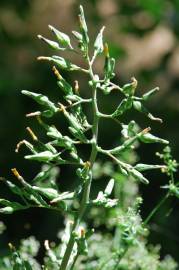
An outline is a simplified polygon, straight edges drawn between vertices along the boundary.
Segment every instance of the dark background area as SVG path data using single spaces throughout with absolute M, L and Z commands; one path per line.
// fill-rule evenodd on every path
M 49 64 L 35 61 L 38 55 L 50 55 L 54 53 L 36 38 L 37 34 L 41 34 L 47 37 L 52 38 L 47 26 L 50 24 L 67 33 L 77 28 L 77 21 L 78 5 L 83 3 L 90 31 L 91 40 L 93 40 L 101 26 L 106 25 L 105 38 L 109 42 L 111 55 L 117 59 L 116 74 L 116 82 L 122 84 L 128 82 L 132 76 L 136 77 L 139 83 L 138 91 L 139 95 L 156 86 L 160 86 L 160 92 L 148 102 L 148 107 L 154 114 L 164 119 L 164 124 L 152 123 L 143 116 L 135 112 L 135 118 L 143 129 L 151 125 L 153 133 L 170 141 L 174 157 L 179 161 L 179 127 L 178 123 L 179 111 L 179 0 L 151 0 L 94 0 L 88 1 L 62 0 L 0 0 L 0 7 L 0 142 L 0 175 L 12 178 L 10 169 L 16 167 L 29 181 L 38 171 L 39 167 L 32 162 L 25 161 L 23 157 L 24 149 L 18 155 L 14 152 L 17 142 L 28 136 L 24 127 L 31 126 L 42 139 L 44 135 L 39 131 L 35 121 L 24 118 L 25 114 L 37 109 L 36 105 L 29 99 L 21 95 L 20 90 L 39 91 L 46 94 L 54 100 L 58 100 L 60 93 Z M 8 229 L 0 239 L 0 250 L 2 254 L 6 252 L 8 241 L 18 243 L 21 238 L 34 234 L 41 242 L 45 239 L 55 239 L 56 233 L 63 224 L 63 219 L 55 213 L 37 209 L 24 212 L 19 212 L 10 216 L 0 217 L 5 223 Z M 151 243 L 161 243 L 162 249 L 162 255 L 169 253 L 179 262 L 178 246 L 179 242 L 179 201 L 171 198 L 160 210 L 155 216 L 152 222 L 150 239 Z M 145 205 L 141 211 L 144 218 L 163 195 L 160 186 L 164 184 L 166 180 L 164 176 L 156 172 L 147 174 L 151 184 L 146 187 L 141 186 L 141 192 L 144 196 Z M 101 124 L 100 129 L 101 134 L 100 141 L 102 145 L 108 146 L 110 142 L 115 143 L 120 137 L 120 132 L 108 121 Z M 152 163 L 159 162 L 154 153 L 162 149 L 160 145 L 148 146 L 141 146 L 138 152 L 143 163 Z M 62 189 L 73 187 L 74 182 L 68 169 L 64 168 L 60 175 L 59 183 L 63 185 Z M 117 104 L 115 93 L 110 96 L 101 97 L 101 109 L 109 113 L 109 107 Z M 83 94 L 88 90 L 84 79 L 79 78 L 79 74 L 64 74 L 72 83 L 78 76 Z M 96 62 L 96 72 L 101 73 L 102 59 Z M 7 194 L 8 190 L 1 184 L 1 194 Z M 77 58 L 73 55 L 71 59 L 76 63 L 81 63 L 81 59 Z M 60 120 L 59 127 L 63 128 L 64 121 Z M 133 111 L 128 117 L 133 117 Z M 169 212 L 172 206 L 173 211 Z

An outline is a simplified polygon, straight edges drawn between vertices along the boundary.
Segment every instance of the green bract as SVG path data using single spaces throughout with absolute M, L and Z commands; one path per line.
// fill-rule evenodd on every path
M 56 211 L 65 218 L 65 229 L 59 233 L 60 243 L 55 246 L 51 247 L 47 239 L 44 244 L 46 252 L 42 268 L 34 258 L 37 254 L 39 246 L 35 239 L 23 240 L 18 251 L 10 244 L 12 254 L 11 259 L 6 257 L 0 258 L 0 269 L 7 270 L 13 269 L 18 270 L 83 270 L 176 270 L 176 264 L 170 257 L 160 261 L 158 253 L 154 247 L 152 252 L 148 245 L 147 240 L 148 231 L 146 226 L 160 206 L 171 194 L 179 199 L 179 184 L 174 181 L 174 173 L 178 165 L 176 161 L 172 158 L 169 146 L 165 148 L 163 153 L 157 155 L 163 160 L 164 165 L 149 164 L 137 163 L 135 148 L 139 146 L 139 142 L 169 144 L 168 141 L 150 133 L 151 127 L 139 127 L 133 118 L 128 123 L 124 114 L 129 110 L 135 110 L 152 120 L 162 122 L 160 118 L 154 117 L 146 108 L 144 103 L 159 90 L 156 87 L 140 97 L 136 96 L 138 83 L 134 77 L 130 82 L 122 86 L 115 84 L 112 80 L 115 75 L 115 60 L 110 55 L 108 46 L 103 40 L 103 26 L 92 45 L 93 51 L 90 55 L 91 47 L 83 7 L 80 5 L 79 24 L 79 30 L 72 32 L 77 40 L 77 46 L 72 47 L 69 36 L 50 25 L 49 27 L 55 36 L 56 42 L 38 35 L 49 47 L 60 52 L 66 50 L 82 55 L 85 68 L 77 65 L 63 56 L 42 56 L 37 59 L 49 61 L 52 66 L 63 101 L 58 100 L 54 103 L 42 93 L 36 93 L 25 90 L 21 93 L 36 101 L 42 107 L 42 111 L 28 113 L 27 117 L 35 117 L 47 138 L 43 143 L 28 126 L 27 130 L 31 136 L 32 142 L 23 139 L 17 144 L 16 153 L 23 144 L 29 152 L 24 157 L 31 162 L 42 162 L 42 168 L 33 179 L 24 179 L 15 167 L 11 170 L 15 177 L 12 181 L 1 177 L 1 180 L 18 199 L 14 201 L 0 197 L 0 213 L 9 214 L 32 207 L 43 208 Z M 146 171 L 158 168 L 169 176 L 169 183 L 163 187 L 167 190 L 166 196 L 149 215 L 144 222 L 140 214 L 140 205 L 142 201 L 138 192 L 138 184 L 150 184 Z M 118 134 L 122 133 L 116 144 L 112 141 L 110 149 L 104 149 L 100 144 L 99 123 L 104 117 L 119 124 Z M 110 94 L 113 89 L 119 91 L 120 95 L 116 109 L 110 115 L 100 111 L 98 107 L 98 93 Z M 63 68 L 66 72 L 77 71 L 85 74 L 86 89 L 91 97 L 87 99 L 82 96 L 79 82 L 70 83 L 60 74 Z M 64 190 L 58 182 L 59 167 L 63 171 L 63 165 L 68 166 L 69 171 L 75 172 L 72 178 L 76 185 L 73 190 Z M 104 59 L 104 74 L 99 76 L 94 69 L 94 62 L 99 55 Z M 67 124 L 66 135 L 62 130 L 60 121 L 54 126 L 52 117 L 60 114 L 64 118 Z M 98 183 L 93 180 L 102 178 L 104 190 L 98 190 Z M 89 150 L 89 155 L 83 155 L 82 149 L 85 144 Z M 85 113 L 85 106 L 90 107 L 91 116 Z M 93 188 L 95 196 L 91 196 L 91 187 Z M 101 156 L 105 157 L 101 160 L 97 160 Z M 71 166 L 75 167 L 75 170 L 71 170 Z M 96 227 L 95 234 L 92 227 Z M 50 116 L 52 121 L 47 121 Z

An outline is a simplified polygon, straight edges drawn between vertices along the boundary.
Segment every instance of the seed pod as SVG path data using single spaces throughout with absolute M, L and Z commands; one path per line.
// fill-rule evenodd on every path
M 112 115 L 112 117 L 114 117 L 121 116 L 125 111 L 129 110 L 132 106 L 132 99 L 130 97 L 127 99 L 123 99 L 115 111 Z
M 48 109 L 49 107 L 49 111 L 53 113 L 55 113 L 59 110 L 58 109 L 54 104 L 54 103 L 49 100 L 48 97 L 45 96 L 41 94 L 39 94 L 25 90 L 22 90 L 21 93 L 26 95 L 32 98 L 38 103 L 47 107 Z
M 8 187 L 13 193 L 18 195 L 22 195 L 22 190 L 17 186 L 13 183 L 7 180 L 5 180 L 5 183 Z
M 130 173 L 135 179 L 140 181 L 141 182 L 145 184 L 148 184 L 149 182 L 140 172 L 133 168 L 129 171 Z
M 57 42 L 55 42 L 43 37 L 44 36 L 38 35 L 38 38 L 43 41 L 47 44 L 53 49 L 58 50 L 64 50 L 64 48 L 61 48 Z
M 53 153 L 49 151 L 43 151 L 45 152 L 41 152 L 33 155 L 29 155 L 25 156 L 25 159 L 32 160 L 40 161 L 41 162 L 47 162 L 51 161 L 55 159 L 57 160 L 57 158 L 59 155 L 60 154 L 56 154 L 54 155 Z
M 137 81 L 133 76 L 131 79 L 131 83 L 125 84 L 122 89 L 123 89 L 123 93 L 126 95 L 130 95 L 130 96 L 134 95 L 135 91 L 137 87 L 138 82 Z
M 57 84 L 62 90 L 65 94 L 66 95 L 73 95 L 73 91 L 71 85 L 64 79 L 56 68 L 54 65 L 52 69 L 57 78 L 58 79 Z
M 169 144 L 169 143 L 168 141 L 155 136 L 149 133 L 145 133 L 147 134 L 141 134 L 141 136 L 139 138 L 142 142 L 147 143 L 158 143 Z
M 19 203 L 17 202 L 12 202 L 5 199 L 0 199 L 0 204 L 4 205 L 8 214 L 8 210 L 9 212 L 9 213 L 19 210 L 24 209 L 25 207 Z M 7 208 L 6 207 L 10 207 L 9 209 Z
M 50 203 L 52 204 L 65 200 L 70 200 L 74 198 L 74 192 L 64 192 L 60 194 L 59 195 L 59 196 L 51 201 Z
M 33 189 L 43 196 L 50 200 L 52 200 L 56 198 L 60 195 L 57 191 L 56 189 L 50 188 L 44 188 L 36 186 L 32 186 Z
M 107 185 L 104 192 L 106 196 L 112 195 L 111 194 L 114 187 L 114 179 L 111 179 Z
M 109 80 L 114 77 L 115 73 L 114 75 L 115 62 L 115 59 L 110 57 L 109 54 L 109 50 L 108 45 L 109 44 L 105 43 L 104 48 L 105 59 L 104 70 L 105 78 L 105 82 Z
M 82 42 L 83 37 L 82 36 L 79 32 L 75 31 L 72 31 L 72 33 L 76 39 L 80 42 Z
M 137 164 L 134 168 L 138 171 L 144 171 L 154 169 L 163 169 L 167 167 L 164 165 L 156 165 L 142 164 Z
M 86 142 L 87 140 L 87 139 L 83 133 L 84 132 L 79 131 L 81 130 L 76 130 L 76 129 L 72 127 L 68 127 L 69 131 L 73 134 L 73 136 L 83 142 Z
M 48 177 L 49 179 L 50 173 L 50 169 L 45 170 L 41 171 L 35 176 L 35 178 L 33 180 L 33 184 L 35 182 L 37 182 L 35 183 L 40 182 L 47 179 Z
M 48 57 L 41 56 L 36 59 L 41 60 L 46 60 L 50 62 L 52 62 L 56 65 L 60 67 L 62 69 L 66 69 L 70 71 L 79 70 L 81 70 L 81 68 L 73 64 L 68 60 L 63 58 L 63 57 L 56 56 Z
M 48 136 L 53 138 L 56 139 L 61 139 L 62 138 L 62 134 L 59 132 L 55 126 L 48 126 L 47 136 L 48 134 Z
M 73 49 L 73 47 L 72 47 L 70 39 L 68 35 L 62 32 L 61 32 L 54 27 L 50 25 L 49 24 L 49 28 L 55 35 L 60 44 L 65 47 L 70 47 L 68 48 Z
M 13 207 L 8 206 L 6 207 L 0 208 L 0 213 L 5 214 L 12 214 L 14 211 Z
M 94 50 L 94 55 L 97 55 L 102 53 L 104 49 L 103 40 L 103 32 L 105 28 L 104 25 L 97 36 L 96 40 L 95 41 L 94 46 L 95 52 Z
M 80 10 L 79 19 L 80 31 L 82 35 L 83 39 L 83 43 L 86 44 L 90 43 L 89 42 L 88 31 L 87 25 L 85 19 L 83 7 L 80 5 Z

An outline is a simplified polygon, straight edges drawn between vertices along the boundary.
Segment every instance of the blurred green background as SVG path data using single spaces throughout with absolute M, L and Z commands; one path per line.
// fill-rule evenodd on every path
M 109 43 L 111 55 L 117 59 L 116 74 L 116 82 L 122 84 L 128 82 L 133 75 L 139 82 L 138 95 L 156 86 L 160 86 L 160 92 L 148 103 L 148 107 L 154 114 L 164 119 L 164 124 L 152 123 L 142 116 L 135 113 L 135 118 L 143 128 L 151 125 L 154 134 L 170 140 L 174 156 L 179 161 L 179 126 L 178 122 L 179 114 L 179 0 L 92 0 L 86 1 L 64 0 L 0 0 L 0 7 L 0 136 L 0 174 L 7 177 L 13 177 L 10 172 L 11 167 L 17 167 L 22 174 L 29 180 L 37 173 L 39 167 L 35 164 L 23 160 L 23 150 L 18 156 L 14 151 L 17 142 L 28 136 L 24 127 L 31 126 L 40 135 L 35 122 L 25 118 L 26 113 L 33 111 L 37 108 L 33 102 L 20 94 L 20 90 L 25 89 L 32 91 L 40 91 L 57 101 L 60 94 L 49 64 L 35 61 L 38 55 L 50 55 L 55 52 L 50 50 L 36 38 L 37 34 L 41 34 L 47 37 L 52 37 L 48 30 L 48 23 L 67 33 L 77 28 L 77 21 L 78 5 L 82 4 L 85 10 L 90 32 L 91 40 L 93 40 L 101 26 L 106 25 L 105 38 Z M 41 241 L 47 238 L 54 241 L 59 227 L 63 225 L 63 219 L 55 213 L 37 209 L 0 218 L 6 225 L 8 230 L 0 239 L 0 252 L 5 253 L 9 242 L 18 243 L 21 238 L 33 234 Z M 152 221 L 150 243 L 161 243 L 162 249 L 162 256 L 169 253 L 179 262 L 178 248 L 179 242 L 179 201 L 172 199 L 157 213 Z M 148 174 L 150 185 L 146 187 L 141 186 L 141 192 L 144 196 L 145 207 L 141 210 L 144 218 L 152 208 L 159 200 L 163 194 L 159 187 L 167 180 L 157 172 Z M 120 137 L 120 133 L 117 127 L 112 127 L 111 122 L 104 122 L 100 127 L 101 136 L 100 141 L 102 145 L 108 146 L 115 143 Z M 159 162 L 154 153 L 160 150 L 161 146 L 141 146 L 138 152 L 143 163 L 150 163 Z M 117 104 L 115 95 L 105 96 L 101 103 L 101 107 L 104 111 L 109 112 L 109 107 Z M 65 168 L 62 173 L 64 188 L 73 187 L 73 179 L 70 177 L 71 173 Z M 96 62 L 96 72 L 101 73 L 102 59 Z M 87 89 L 84 79 L 79 78 L 83 94 Z M 72 83 L 79 74 L 65 74 Z M 82 64 L 77 56 L 71 56 L 74 62 Z M 7 194 L 7 190 L 1 185 L 1 193 Z M 133 117 L 133 111 L 128 117 Z M 59 123 L 63 127 L 63 120 Z

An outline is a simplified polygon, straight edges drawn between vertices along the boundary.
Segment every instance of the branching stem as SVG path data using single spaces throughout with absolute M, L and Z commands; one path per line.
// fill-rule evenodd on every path
M 81 205 L 79 210 L 78 215 L 75 220 L 71 233 L 70 237 L 60 268 L 60 270 L 66 270 L 68 265 L 71 254 L 74 246 L 75 240 L 73 234 L 73 233 L 78 227 L 80 222 L 84 215 L 89 199 L 91 186 L 92 176 L 92 168 L 96 158 L 98 150 L 97 147 L 98 130 L 99 118 L 98 114 L 97 97 L 97 89 L 93 72 L 92 67 L 93 61 L 90 61 L 88 54 L 87 55 L 87 62 L 89 67 L 89 71 L 90 77 L 92 81 L 92 103 L 93 115 L 92 136 L 92 142 L 91 140 L 92 147 L 90 156 L 89 160 L 90 164 L 90 176 L 88 180 L 86 180 L 83 190 L 82 200 L 81 201 L 80 205 Z

